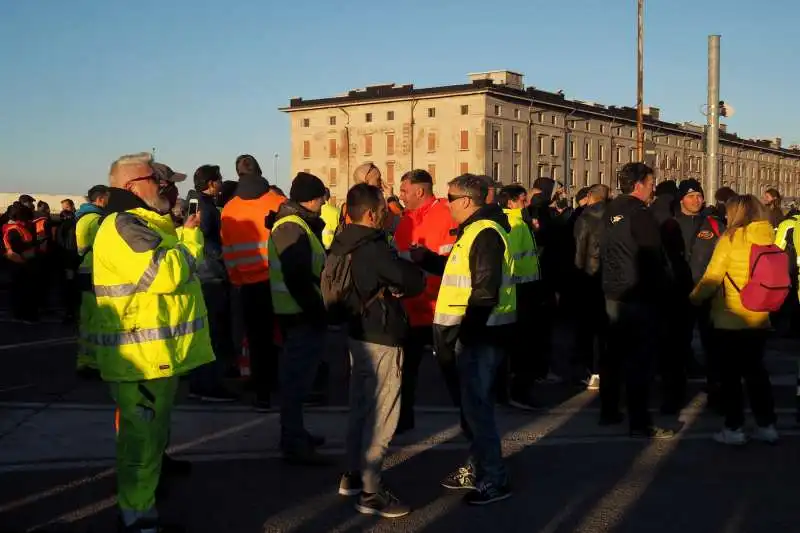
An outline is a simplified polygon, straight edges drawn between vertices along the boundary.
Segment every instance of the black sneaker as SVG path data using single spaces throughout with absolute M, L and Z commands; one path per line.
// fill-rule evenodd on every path
M 399 499 L 386 489 L 381 489 L 381 491 L 373 494 L 362 493 L 358 501 L 355 505 L 355 509 L 360 513 L 370 515 L 375 515 L 387 518 L 398 518 L 406 515 L 410 513 L 410 507 L 402 503 Z
M 211 403 L 229 403 L 237 400 L 238 396 L 222 388 L 218 389 L 208 390 L 195 390 L 197 391 L 190 390 L 188 397 L 199 401 Z
M 632 438 L 658 440 L 667 440 L 672 438 L 676 435 L 673 430 L 652 426 L 643 428 L 633 429 L 630 430 L 630 437 Z
M 355 471 L 351 471 L 343 474 L 341 478 L 338 490 L 338 494 L 344 496 L 355 496 L 361 494 L 363 487 L 361 472 Z
M 469 467 L 460 467 L 458 470 L 445 477 L 440 483 L 445 488 L 455 490 L 476 490 L 476 477 L 473 469 Z
M 175 459 L 165 453 L 164 454 L 162 460 L 162 473 L 168 476 L 183 477 L 190 476 L 192 469 L 192 463 L 188 461 Z
M 477 488 L 464 496 L 464 502 L 470 505 L 486 505 L 509 498 L 512 494 L 508 484 L 500 485 L 496 485 L 492 483 L 481 483 Z

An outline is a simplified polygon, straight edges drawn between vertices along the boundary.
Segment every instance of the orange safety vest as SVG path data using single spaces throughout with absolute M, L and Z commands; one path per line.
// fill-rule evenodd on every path
M 272 191 L 270 191 L 255 200 L 245 200 L 239 197 L 232 198 L 223 208 L 221 216 L 221 234 L 223 249 L 223 258 L 231 283 L 238 286 L 267 281 L 269 277 L 269 267 L 267 247 L 270 232 L 265 225 L 265 220 L 269 212 L 277 211 L 287 198 Z
M 10 234 L 13 230 L 19 233 L 25 243 L 32 243 L 34 239 L 32 234 L 23 223 L 16 222 L 13 222 L 3 225 L 3 242 L 6 255 L 13 255 L 14 253 L 11 246 Z M 34 247 L 29 247 L 20 254 L 23 260 L 28 260 L 33 258 L 35 254 Z
M 47 241 L 48 243 L 47 227 L 48 217 L 39 217 L 33 220 L 36 233 L 36 238 L 38 243 L 38 247 L 39 251 L 43 252 L 47 252 Z
M 456 236 L 450 231 L 459 227 L 450 214 L 447 199 L 433 199 L 415 210 L 405 209 L 394 234 L 395 245 L 400 256 L 408 259 L 411 246 L 416 245 L 424 247 L 442 256 L 448 256 L 456 240 Z M 442 277 L 429 274 L 426 278 L 426 287 L 422 294 L 414 297 L 404 298 L 402 301 L 412 327 L 430 326 L 433 322 L 434 313 Z

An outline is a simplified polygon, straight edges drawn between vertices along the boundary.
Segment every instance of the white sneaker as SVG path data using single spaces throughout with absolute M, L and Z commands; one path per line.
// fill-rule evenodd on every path
M 725 428 L 713 436 L 714 440 L 719 443 L 727 445 L 740 446 L 746 444 L 747 438 L 741 428 L 734 430 L 732 430 Z
M 779 435 L 774 425 L 770 425 L 765 427 L 759 427 L 752 433 L 751 438 L 754 440 L 771 444 L 777 443 L 779 439 Z
M 599 374 L 592 374 L 588 380 L 587 385 L 587 390 L 599 390 L 600 386 L 600 378 Z

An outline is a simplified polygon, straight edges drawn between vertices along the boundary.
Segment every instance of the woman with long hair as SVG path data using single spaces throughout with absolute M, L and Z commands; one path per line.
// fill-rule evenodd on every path
M 781 208 L 782 198 L 780 192 L 774 188 L 770 188 L 765 191 L 763 197 L 763 201 L 769 212 L 769 219 L 774 229 L 777 228 L 784 219 L 785 217 Z
M 741 445 L 748 441 L 743 431 L 744 409 L 742 379 L 746 385 L 750 404 L 758 427 L 751 436 L 752 440 L 774 443 L 778 440 L 772 388 L 763 360 L 769 325 L 769 313 L 750 311 L 743 306 L 739 292 L 749 280 L 751 249 L 753 245 L 771 245 L 774 241 L 774 230 L 771 224 L 769 210 L 754 195 L 735 195 L 726 204 L 728 228 L 719 240 L 707 269 L 689 297 L 695 306 L 712 297 L 711 319 L 714 330 L 711 355 L 721 374 L 721 394 L 725 419 L 724 428 L 713 437 L 722 444 Z

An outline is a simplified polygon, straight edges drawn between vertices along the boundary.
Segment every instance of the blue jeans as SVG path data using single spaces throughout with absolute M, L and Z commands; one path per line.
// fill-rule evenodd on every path
M 502 485 L 507 482 L 507 473 L 502 459 L 501 444 L 495 419 L 493 391 L 496 373 L 504 357 L 502 350 L 494 346 L 482 344 L 471 346 L 465 346 L 458 341 L 456 348 L 456 362 L 459 374 L 462 413 L 471 431 L 469 465 L 474 467 L 478 482 Z
M 304 426 L 303 403 L 311 388 L 317 368 L 326 347 L 326 327 L 300 324 L 284 329 L 284 344 L 279 367 L 281 400 L 280 405 L 281 435 L 281 446 L 284 452 L 293 453 L 308 451 L 308 434 Z

